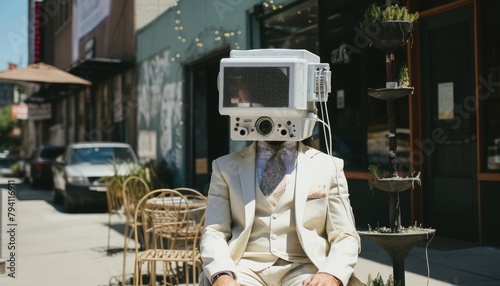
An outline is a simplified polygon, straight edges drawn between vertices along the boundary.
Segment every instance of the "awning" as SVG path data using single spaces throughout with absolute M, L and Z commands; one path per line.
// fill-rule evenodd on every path
M 98 82 L 109 78 L 124 71 L 134 67 L 134 61 L 123 61 L 119 59 L 103 58 L 93 58 L 91 59 L 83 59 L 76 63 L 70 68 L 69 72 L 78 76 L 86 78 L 90 78 L 93 83 Z
M 100 81 L 113 77 L 113 76 L 133 67 L 135 63 L 131 62 L 125 62 L 119 59 L 101 58 L 93 58 L 91 59 L 83 59 L 72 66 L 68 71 L 71 74 L 84 78 L 89 79 L 94 85 Z M 53 102 L 79 91 L 81 87 L 74 85 L 45 84 L 45 85 L 41 87 L 39 91 L 33 94 L 24 101 L 27 103 L 36 103 Z
M 46 84 L 68 84 L 89 85 L 93 84 L 91 82 L 83 78 L 79 77 L 50 65 L 43 63 L 36 63 L 29 66 L 25 68 L 15 69 L 0 73 L 0 80 L 18 82 L 32 82 Z

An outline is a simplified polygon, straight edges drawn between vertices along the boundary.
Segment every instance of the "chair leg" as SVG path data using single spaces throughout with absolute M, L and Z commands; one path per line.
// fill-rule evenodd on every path
M 134 286 L 143 285 L 142 276 L 141 272 L 142 264 L 140 261 L 135 261 L 134 270 Z
M 151 266 L 150 279 L 151 285 L 156 285 L 156 278 L 157 280 L 156 273 L 156 261 L 151 261 L 153 262 L 149 262 L 153 265 Z
M 163 262 L 163 285 L 166 286 L 168 282 L 167 281 L 167 263 L 169 262 Z
M 126 258 L 128 250 L 128 229 L 129 227 L 127 223 L 125 223 L 124 228 L 124 238 L 123 257 L 123 265 L 122 282 L 122 286 L 125 286 L 126 274 Z
M 108 218 L 108 237 L 107 250 L 107 254 L 110 255 L 110 242 L 111 226 L 111 213 L 109 213 Z

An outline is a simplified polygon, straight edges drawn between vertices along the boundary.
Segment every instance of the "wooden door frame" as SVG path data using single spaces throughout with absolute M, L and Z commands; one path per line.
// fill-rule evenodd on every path
M 415 141 L 423 139 L 422 97 L 421 92 L 422 87 L 420 74 L 422 72 L 420 64 L 421 58 L 421 51 L 417 48 L 411 48 L 420 46 L 420 32 L 418 24 L 413 33 L 413 43 L 407 45 L 409 74 L 411 81 L 411 85 L 415 87 L 415 92 L 410 97 L 409 103 L 411 140 L 410 145 L 411 152 L 410 157 L 411 164 L 415 171 L 419 172 L 423 172 L 423 163 L 417 164 L 414 159 L 417 158 L 419 153 L 422 157 L 423 150 L 416 146 Z M 481 108 L 478 97 L 479 60 L 478 17 L 478 0 L 461 0 L 423 11 L 419 11 L 420 18 L 424 18 L 432 16 L 458 8 L 466 5 L 473 4 L 474 62 L 474 76 L 476 103 L 476 131 L 477 173 L 477 198 L 479 242 L 482 243 L 481 205 L 480 180 L 489 176 L 482 175 L 480 170 L 481 154 L 482 150 L 481 145 Z M 412 192 L 411 196 L 412 204 L 411 213 L 412 221 L 424 221 L 424 197 L 422 187 L 418 185 Z M 410 2 L 409 7 L 411 11 L 415 11 L 416 3 Z

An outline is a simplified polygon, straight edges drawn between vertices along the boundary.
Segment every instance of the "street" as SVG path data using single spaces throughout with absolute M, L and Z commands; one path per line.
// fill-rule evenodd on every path
M 107 255 L 108 227 L 108 214 L 104 212 L 95 213 L 91 211 L 71 214 L 63 213 L 61 205 L 54 205 L 50 189 L 32 189 L 29 185 L 17 182 L 14 186 L 17 198 L 15 205 L 15 237 L 9 238 L 5 228 L 10 228 L 6 220 L 7 214 L 7 183 L 5 178 L 0 178 L 0 183 L 2 190 L 2 249 L 0 257 L 7 261 L 6 274 L 0 274 L 0 285 L 41 285 L 86 285 L 117 285 L 117 279 L 121 279 L 123 258 L 123 252 L 118 251 L 112 255 Z M 111 248 L 120 250 L 123 246 L 122 219 L 115 214 L 112 218 Z M 133 253 L 129 252 L 127 258 L 127 269 L 129 274 L 133 274 Z M 8 261 L 12 259 L 8 247 L 8 242 L 12 242 L 9 246 L 15 250 L 17 255 L 14 264 Z
M 64 213 L 62 206 L 53 204 L 51 189 L 32 189 L 29 185 L 16 180 L 14 184 L 9 183 L 9 179 L 0 177 L 1 199 L 1 249 L 0 258 L 6 261 L 6 272 L 0 275 L 0 286 L 26 286 L 30 285 L 45 286 L 69 285 L 76 286 L 116 286 L 121 279 L 123 260 L 123 226 L 124 218 L 117 215 L 112 215 L 110 238 L 110 255 L 108 255 L 108 213 L 101 211 L 82 210 L 78 213 Z M 424 245 L 416 246 L 409 254 L 406 260 L 406 286 L 427 285 L 440 286 L 451 285 L 499 285 L 500 273 L 498 273 L 500 249 L 493 247 L 481 247 L 471 243 L 458 242 L 437 237 L 431 242 L 427 254 Z M 386 281 L 392 271 L 391 261 L 383 249 L 366 239 L 362 239 L 362 251 L 355 269 L 356 274 L 365 284 L 369 274 L 374 278 L 379 272 Z M 128 282 L 133 273 L 134 252 L 128 251 L 126 271 Z M 430 279 L 427 278 L 426 254 L 429 260 Z M 8 200 L 15 191 L 16 200 Z M 133 250 L 133 241 L 128 247 Z

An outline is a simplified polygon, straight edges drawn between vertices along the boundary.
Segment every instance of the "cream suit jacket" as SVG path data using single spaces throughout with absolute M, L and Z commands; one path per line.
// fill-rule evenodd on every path
M 296 223 L 299 240 L 306 254 L 321 272 L 328 272 L 339 278 L 346 286 L 357 260 L 360 249 L 360 239 L 355 229 L 354 220 L 350 204 L 347 183 L 343 170 L 343 161 L 299 143 L 297 159 L 295 190 Z M 256 169 L 255 163 L 256 153 L 256 142 L 240 151 L 232 153 L 214 160 L 212 164 L 213 171 L 208 195 L 209 200 L 206 212 L 205 226 L 200 245 L 204 274 L 208 279 L 219 271 L 232 271 L 236 273 L 235 266 L 241 258 L 248 241 L 255 215 Z

